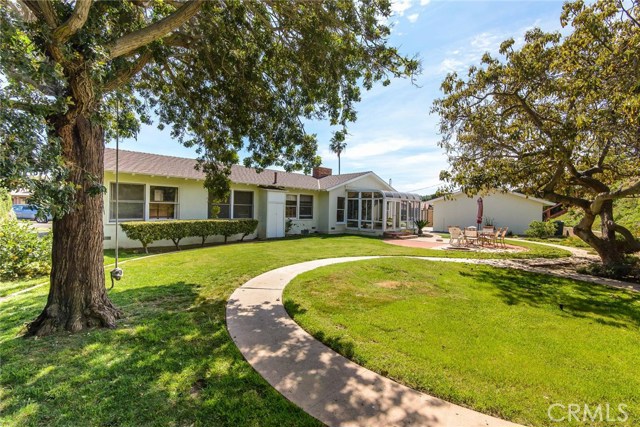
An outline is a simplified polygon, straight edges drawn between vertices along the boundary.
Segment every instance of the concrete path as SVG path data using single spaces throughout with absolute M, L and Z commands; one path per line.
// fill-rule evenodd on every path
M 270 271 L 254 278 L 235 291 L 228 301 L 226 313 L 227 328 L 232 338 L 246 359 L 269 383 L 288 399 L 325 424 L 331 426 L 368 426 L 490 427 L 518 426 L 512 423 L 476 412 L 411 389 L 362 367 L 343 357 L 316 340 L 296 324 L 287 314 L 282 303 L 282 293 L 285 286 L 299 274 L 322 266 L 380 257 L 349 257 L 318 260 L 292 265 Z M 450 262 L 485 263 L 477 260 L 421 258 L 431 260 L 441 260 Z

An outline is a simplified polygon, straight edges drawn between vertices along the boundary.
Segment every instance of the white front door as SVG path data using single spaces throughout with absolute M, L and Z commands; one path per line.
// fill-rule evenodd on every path
M 284 203 L 270 202 L 268 204 L 268 208 L 267 219 L 268 217 L 267 225 L 266 238 L 277 238 L 285 236 L 285 230 L 284 217 L 285 207 Z

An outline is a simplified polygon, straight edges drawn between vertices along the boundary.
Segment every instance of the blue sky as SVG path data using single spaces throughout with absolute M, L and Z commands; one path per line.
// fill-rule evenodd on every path
M 391 179 L 394 187 L 399 190 L 426 194 L 435 192 L 439 184 L 438 176 L 440 171 L 448 167 L 446 158 L 438 145 L 438 116 L 428 114 L 433 100 L 441 96 L 440 84 L 447 72 L 456 71 L 463 73 L 471 64 L 477 64 L 485 51 L 496 53 L 501 41 L 512 37 L 519 42 L 527 30 L 537 26 L 546 31 L 561 30 L 559 19 L 562 1 L 461 1 L 393 0 L 394 15 L 390 20 L 393 26 L 390 42 L 406 55 L 418 55 L 422 63 L 423 72 L 416 80 L 415 87 L 408 80 L 396 79 L 389 87 L 376 86 L 371 91 L 363 92 L 362 100 L 358 107 L 358 121 L 349 127 L 348 145 L 342 156 L 342 173 L 372 170 L 385 180 Z M 172 140 L 167 131 L 161 132 L 153 126 L 144 126 L 136 140 L 122 141 L 122 149 L 196 158 L 195 152 Z M 332 130 L 328 123 L 314 122 L 307 125 L 307 132 L 318 134 L 319 152 L 324 166 L 332 168 L 337 173 L 337 158 L 328 148 Z

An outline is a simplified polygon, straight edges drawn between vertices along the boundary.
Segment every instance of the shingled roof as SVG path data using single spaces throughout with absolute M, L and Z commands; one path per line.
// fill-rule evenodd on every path
M 233 183 L 266 186 L 272 186 L 310 190 L 327 190 L 373 172 L 362 172 L 328 176 L 318 179 L 308 175 L 266 169 L 260 172 L 255 169 L 233 164 L 230 179 Z M 125 173 L 182 178 L 200 180 L 205 180 L 205 174 L 195 169 L 197 161 L 193 159 L 122 150 L 119 151 L 119 171 Z M 105 171 L 115 172 L 115 149 L 105 149 L 104 165 Z

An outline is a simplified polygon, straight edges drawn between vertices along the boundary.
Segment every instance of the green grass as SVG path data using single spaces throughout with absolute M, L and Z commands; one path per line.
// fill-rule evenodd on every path
M 585 242 L 579 238 L 574 236 L 569 237 L 559 237 L 541 238 L 529 237 L 523 238 L 529 241 L 535 242 L 550 243 L 570 247 L 588 250 L 587 251 L 592 254 L 596 254 L 595 250 Z
M 49 283 L 49 276 L 44 275 L 42 276 L 26 279 L 10 280 L 0 281 L 0 298 L 8 295 L 37 285 Z M 121 250 L 119 254 L 119 260 L 122 261 L 130 260 L 136 258 L 147 255 L 145 253 L 138 250 Z M 115 261 L 115 250 L 104 250 L 104 264 L 105 266 L 113 264 Z
M 640 294 L 547 276 L 484 266 L 448 264 L 410 259 L 382 259 L 325 267 L 300 275 L 285 290 L 285 306 L 294 319 L 313 335 L 352 360 L 375 371 L 415 388 L 480 411 L 527 425 L 563 425 L 551 423 L 546 412 L 552 403 L 591 405 L 628 405 L 629 420 L 625 423 L 572 422 L 570 426 L 638 426 L 640 420 Z
M 0 281 L 0 298 L 8 295 L 37 285 L 43 283 L 47 282 L 48 278 L 47 276 L 43 276 L 34 278 L 14 280 Z
M 624 199 L 619 199 L 614 201 L 614 218 L 617 223 L 625 227 L 637 237 L 640 237 L 640 198 L 626 198 Z M 576 209 L 570 209 L 568 212 L 554 219 L 555 220 L 559 220 L 564 222 L 566 226 L 575 226 L 581 218 L 581 213 Z M 600 219 L 598 216 L 593 225 L 593 229 L 599 231 L 600 229 Z
M 509 254 L 505 254 L 505 257 L 514 258 L 528 258 L 537 257 L 550 258 L 564 256 L 568 256 L 569 252 L 523 242 L 518 245 L 528 248 L 528 251 L 519 253 Z M 34 278 L 20 280 L 0 281 L 0 298 L 33 286 L 44 283 L 48 283 L 49 279 L 47 275 Z M 122 262 L 151 255 L 164 254 L 175 251 L 174 247 L 169 247 L 149 248 L 149 254 L 144 253 L 143 249 L 121 249 L 119 252 L 119 261 Z M 451 251 L 447 252 L 423 249 L 424 250 L 417 249 L 414 254 L 426 256 L 455 257 L 486 258 L 496 257 L 496 255 L 488 254 L 482 254 L 464 253 Z M 115 250 L 112 249 L 108 250 L 104 250 L 104 266 L 112 266 L 115 262 Z M 372 242 L 376 242 L 381 243 L 379 239 L 359 237 Z M 199 249 L 199 245 L 184 248 L 184 250 L 189 250 Z M 324 239 L 328 237 L 320 237 Z
M 461 253 L 397 247 L 376 239 L 352 236 L 314 236 L 304 238 L 226 245 L 172 253 L 128 262 L 122 265 L 126 275 L 110 293 L 110 297 L 125 313 L 116 330 L 94 330 L 71 335 L 65 333 L 38 339 L 20 338 L 25 323 L 35 318 L 46 303 L 47 286 L 0 303 L 0 425 L 74 426 L 79 425 L 104 426 L 184 426 L 188 425 L 245 426 L 318 425 L 315 421 L 280 396 L 246 363 L 228 335 L 224 322 L 225 304 L 233 290 L 252 277 L 277 267 L 318 258 L 360 255 L 391 255 L 486 256 L 486 254 Z M 564 256 L 566 252 L 528 243 L 532 249 L 527 256 Z

